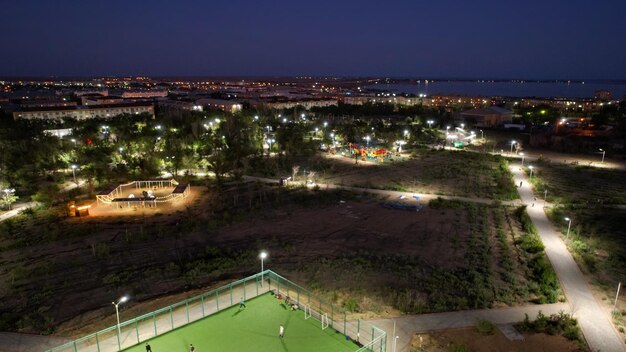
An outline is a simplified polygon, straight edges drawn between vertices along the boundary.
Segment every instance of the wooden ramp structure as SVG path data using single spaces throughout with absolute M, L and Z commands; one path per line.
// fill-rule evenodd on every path
M 186 198 L 190 192 L 190 187 L 189 183 L 180 183 L 173 179 L 155 179 L 151 180 L 140 180 L 111 187 L 100 192 L 96 196 L 98 205 L 102 203 L 116 208 L 135 207 L 156 207 L 160 203 L 172 202 Z M 172 192 L 166 195 L 157 196 L 153 195 L 153 192 L 164 188 L 174 188 Z M 139 194 L 130 193 L 135 191 Z

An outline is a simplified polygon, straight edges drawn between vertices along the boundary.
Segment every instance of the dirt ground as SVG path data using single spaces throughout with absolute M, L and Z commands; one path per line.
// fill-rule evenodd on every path
M 500 169 L 500 157 L 487 154 L 443 150 L 437 151 L 424 149 L 416 151 L 415 155 L 411 157 L 407 155 L 400 161 L 396 161 L 380 163 L 360 160 L 356 165 L 353 159 L 339 155 L 322 154 L 328 165 L 327 170 L 318 173 L 316 181 L 322 183 L 330 183 L 362 187 L 414 192 L 421 193 L 436 194 L 509 200 L 518 198 L 513 185 L 509 178 L 508 170 Z
M 482 335 L 474 328 L 467 328 L 463 329 L 454 329 L 426 334 L 418 334 L 414 335 L 411 345 L 411 352 L 443 352 L 458 351 L 487 352 L 525 352 L 529 351 L 538 352 L 552 352 L 579 351 L 577 343 L 569 340 L 562 336 L 534 333 L 524 333 L 524 341 L 509 341 L 498 329 L 491 335 Z
M 424 310 L 440 310 L 470 307 L 463 297 L 468 293 L 458 289 L 459 282 L 471 288 L 474 284 L 462 281 L 470 264 L 465 257 L 479 249 L 492 251 L 481 272 L 495 284 L 494 291 L 501 289 L 512 290 L 502 278 L 505 273 L 498 265 L 502 256 L 518 257 L 514 250 L 501 248 L 491 228 L 484 239 L 475 238 L 475 231 L 469 228 L 481 215 L 476 213 L 471 220 L 465 208 L 423 208 L 420 212 L 384 209 L 381 204 L 384 200 L 347 193 L 331 193 L 261 187 L 249 194 L 233 188 L 234 197 L 218 197 L 205 187 L 192 187 L 193 194 L 186 204 L 169 212 L 158 210 L 129 211 L 123 216 L 94 216 L 83 218 L 65 218 L 46 213 L 39 217 L 25 216 L 2 226 L 8 231 L 0 239 L 0 296 L 9 320 L 15 313 L 22 331 L 42 332 L 47 326 L 70 334 L 77 329 L 95 331 L 111 324 L 110 300 L 126 293 L 134 298 L 126 308 L 138 314 L 149 311 L 135 311 L 134 306 L 190 291 L 211 287 L 216 283 L 240 278 L 259 271 L 258 252 L 263 249 L 270 253 L 265 266 L 297 282 L 319 291 L 340 305 L 352 297 L 358 306 L 357 312 L 381 316 L 397 314 L 396 301 L 415 301 L 415 295 L 423 295 Z M 513 274 L 519 287 L 525 287 L 525 267 L 515 259 Z M 246 208 L 250 206 L 255 210 L 215 212 L 227 203 Z M 516 292 L 507 304 L 514 304 L 526 298 Z M 430 305 L 430 296 L 446 291 L 436 304 Z M 501 298 L 489 296 L 485 304 Z M 390 292 L 394 294 L 394 300 L 387 299 Z M 510 248 L 514 239 L 508 236 Z M 319 200 L 330 197 L 325 204 Z

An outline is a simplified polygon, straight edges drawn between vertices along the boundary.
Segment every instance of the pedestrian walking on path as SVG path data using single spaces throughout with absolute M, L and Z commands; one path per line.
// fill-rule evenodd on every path
M 279 337 L 282 338 L 284 337 L 284 326 L 282 325 L 280 325 L 279 330 Z
M 190 352 L 195 352 L 195 348 L 192 343 L 191 345 L 190 343 L 190 349 L 189 347 Z
M 151 347 L 149 344 L 150 343 L 146 343 L 145 349 L 146 347 L 146 352 L 152 352 Z

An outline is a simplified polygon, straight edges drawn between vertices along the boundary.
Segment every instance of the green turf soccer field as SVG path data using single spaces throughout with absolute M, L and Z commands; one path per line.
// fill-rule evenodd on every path
M 196 352 L 223 352 L 227 351 L 240 352 L 252 351 L 257 352 L 278 352 L 285 351 L 300 352 L 339 351 L 353 352 L 360 348 L 330 327 L 322 331 L 320 322 L 314 318 L 304 319 L 304 312 L 300 310 L 292 311 L 281 306 L 276 298 L 270 294 L 266 294 L 246 302 L 247 308 L 239 310 L 238 305 L 149 340 L 153 352 L 182 352 L 189 351 L 190 342 L 196 347 Z M 145 341 L 138 345 L 124 350 L 128 352 L 145 352 Z M 285 328 L 284 338 L 279 338 L 279 327 L 282 323 Z

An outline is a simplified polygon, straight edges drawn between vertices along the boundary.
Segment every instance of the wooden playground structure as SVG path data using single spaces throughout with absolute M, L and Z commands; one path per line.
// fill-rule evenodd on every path
M 97 204 L 105 204 L 118 209 L 122 208 L 139 207 L 143 208 L 147 207 L 156 208 L 159 203 L 169 203 L 184 199 L 190 194 L 190 185 L 187 183 L 180 183 L 173 179 L 155 179 L 153 180 L 145 180 L 135 181 L 125 184 L 121 184 L 111 188 L 99 192 L 96 196 Z M 169 189 L 173 189 L 170 193 Z

